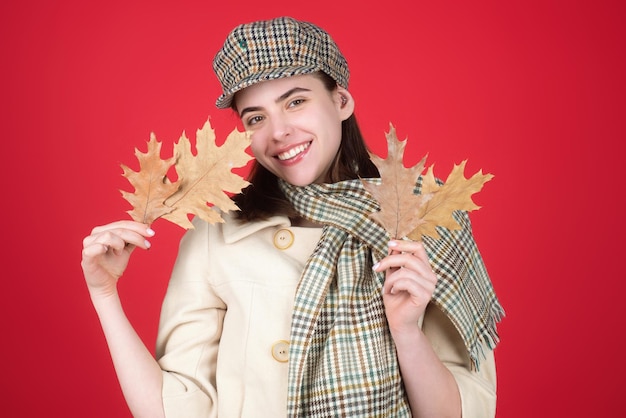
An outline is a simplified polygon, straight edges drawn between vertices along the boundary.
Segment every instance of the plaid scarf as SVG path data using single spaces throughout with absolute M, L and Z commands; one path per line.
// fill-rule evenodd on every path
M 384 273 L 375 273 L 371 266 L 386 256 L 389 237 L 386 231 L 368 216 L 380 207 L 357 179 L 330 184 L 315 184 L 298 188 L 280 180 L 280 187 L 294 207 L 304 218 L 324 225 L 322 236 L 306 265 L 296 292 L 292 316 L 289 373 L 288 417 L 333 417 L 356 416 L 381 417 L 410 417 L 411 413 L 403 386 L 394 344 L 388 328 L 381 292 L 385 277 Z M 439 279 L 432 301 L 446 313 L 462 336 L 474 367 L 478 368 L 483 342 L 493 349 L 498 341 L 495 324 L 503 314 L 473 239 L 467 213 L 454 213 L 464 229 L 453 232 L 438 227 L 441 238 L 436 240 L 425 237 L 424 242 L 432 267 Z M 419 181 L 414 192 L 419 193 Z

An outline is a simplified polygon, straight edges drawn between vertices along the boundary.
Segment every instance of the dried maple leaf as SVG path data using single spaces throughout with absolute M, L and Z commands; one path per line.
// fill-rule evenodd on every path
M 239 209 L 226 192 L 237 193 L 249 184 L 240 176 L 232 172 L 232 168 L 243 167 L 252 157 L 245 152 L 250 143 L 249 134 L 233 130 L 228 136 L 222 146 L 218 147 L 215 141 L 215 134 L 208 120 L 203 127 L 196 132 L 196 155 L 192 154 L 190 142 L 184 133 L 174 147 L 174 151 L 177 158 L 176 169 L 180 185 L 177 191 L 164 202 L 175 210 L 163 215 L 164 218 L 186 229 L 194 228 L 188 218 L 187 214 L 195 214 L 209 223 L 224 222 L 217 211 L 211 207 L 209 203 L 224 211 Z
M 164 204 L 165 199 L 175 193 L 179 186 L 178 182 L 172 183 L 167 177 L 168 171 L 175 161 L 173 157 L 165 160 L 161 160 L 161 142 L 157 141 L 155 135 L 152 133 L 148 142 L 148 149 L 145 154 L 135 148 L 135 154 L 139 162 L 140 169 L 137 173 L 122 163 L 123 174 L 135 189 L 133 193 L 121 190 L 122 196 L 133 206 L 132 210 L 127 211 L 134 221 L 150 224 L 160 217 L 175 209 Z
M 407 237 L 414 240 L 420 240 L 424 234 L 439 239 L 436 227 L 441 226 L 451 229 L 460 229 L 460 225 L 452 218 L 452 213 L 457 210 L 472 210 L 480 208 L 471 201 L 471 195 L 479 191 L 484 183 L 492 178 L 491 174 L 483 175 L 482 171 L 467 180 L 463 175 L 466 160 L 453 169 L 443 186 L 437 184 L 431 166 L 422 178 L 421 194 L 414 194 L 415 185 L 425 166 L 426 157 L 412 167 L 406 168 L 403 163 L 403 159 L 406 142 L 397 139 L 395 128 L 390 123 L 390 129 L 387 134 L 388 154 L 387 158 L 383 159 L 375 155 L 370 156 L 379 170 L 381 177 L 379 184 L 363 180 L 364 186 L 380 205 L 380 211 L 369 215 L 384 227 L 393 238 Z

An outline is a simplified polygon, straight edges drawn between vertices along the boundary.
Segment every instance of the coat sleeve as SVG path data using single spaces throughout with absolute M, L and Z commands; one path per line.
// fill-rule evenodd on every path
M 162 306 L 156 349 L 156 357 L 163 371 L 163 386 L 162 390 L 165 414 L 168 418 L 177 417 L 217 417 L 216 368 L 218 349 L 226 306 L 215 293 L 208 279 L 208 240 L 209 226 L 204 222 L 194 221 L 195 229 L 188 230 L 181 240 L 178 254 Z
M 487 347 L 483 347 L 485 357 L 481 362 L 478 371 L 471 371 L 470 359 L 462 340 L 452 323 L 439 308 L 430 303 L 425 313 L 423 325 L 423 332 L 429 339 L 434 350 L 442 362 L 452 373 L 457 383 L 460 392 L 462 404 L 462 418 L 486 418 L 495 417 L 496 405 L 496 380 L 495 359 L 493 351 Z

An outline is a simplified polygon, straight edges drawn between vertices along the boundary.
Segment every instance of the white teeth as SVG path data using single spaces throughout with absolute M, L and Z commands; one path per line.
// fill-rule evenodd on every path
M 306 143 L 301 145 L 300 145 L 293 148 L 288 151 L 281 153 L 277 155 L 278 159 L 282 161 L 289 159 L 290 159 L 301 153 L 309 147 L 310 143 Z

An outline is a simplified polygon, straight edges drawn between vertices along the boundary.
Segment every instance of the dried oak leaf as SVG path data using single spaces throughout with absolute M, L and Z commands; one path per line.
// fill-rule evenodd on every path
M 390 123 L 390 130 L 386 135 L 388 147 L 387 160 L 374 155 L 370 157 L 379 170 L 381 177 L 379 184 L 363 181 L 364 186 L 379 204 L 381 210 L 369 215 L 384 227 L 393 238 L 407 237 L 414 240 L 420 240 L 424 234 L 439 239 L 436 226 L 442 226 L 449 229 L 460 229 L 460 225 L 452 218 L 452 213 L 457 210 L 474 210 L 480 208 L 471 201 L 471 195 L 479 191 L 484 183 L 492 178 L 491 174 L 483 175 L 481 170 L 469 179 L 464 178 L 463 172 L 466 161 L 455 167 L 442 187 L 436 183 L 432 165 L 422 179 L 421 194 L 414 194 L 415 185 L 425 166 L 426 156 L 413 167 L 406 168 L 403 163 L 403 159 L 406 142 L 397 139 L 395 128 Z
M 493 178 L 493 174 L 483 174 L 481 169 L 469 178 L 465 178 L 464 171 L 467 160 L 463 160 L 460 164 L 454 166 L 443 185 L 437 184 L 433 171 L 433 166 L 429 167 L 422 179 L 422 194 L 432 196 L 423 202 L 418 215 L 421 221 L 407 237 L 414 240 L 421 240 L 422 235 L 428 235 L 437 239 L 440 237 L 435 226 L 441 226 L 450 230 L 461 229 L 461 227 L 452 215 L 455 210 L 472 211 L 481 208 L 472 201 L 471 196 L 481 190 L 485 182 Z
M 370 155 L 372 162 L 378 167 L 381 177 L 380 185 L 362 180 L 363 186 L 375 199 L 379 203 L 380 211 L 372 213 L 370 216 L 387 230 L 392 237 L 404 237 L 413 230 L 415 224 L 419 222 L 418 213 L 424 199 L 424 195 L 417 195 L 413 193 L 416 181 L 424 168 L 426 157 L 414 166 L 406 169 L 403 164 L 403 158 L 406 141 L 398 141 L 394 127 L 390 124 L 390 131 L 386 134 L 388 149 L 387 159 L 383 159 L 374 154 Z
M 175 193 L 179 186 L 178 182 L 172 183 L 167 177 L 167 172 L 175 162 L 174 157 L 164 160 L 160 158 L 162 142 L 157 141 L 153 132 L 147 144 L 147 152 L 143 153 L 136 148 L 135 153 L 140 165 L 140 169 L 137 173 L 122 163 L 123 174 L 135 189 L 133 193 L 121 190 L 122 196 L 133 206 L 132 210 L 127 211 L 133 220 L 144 223 L 150 224 L 160 217 L 175 209 L 164 204 L 165 199 Z
M 190 142 L 184 133 L 174 147 L 174 152 L 177 159 L 175 166 L 180 185 L 177 191 L 165 201 L 166 205 L 175 208 L 171 212 L 164 214 L 164 218 L 186 229 L 194 228 L 187 215 L 194 214 L 210 223 L 225 222 L 218 213 L 210 204 L 224 211 L 239 209 L 227 193 L 237 193 L 249 184 L 240 176 L 230 170 L 246 165 L 252 158 L 246 151 L 250 143 L 249 135 L 244 132 L 240 132 L 235 129 L 230 133 L 222 145 L 218 147 L 215 141 L 215 134 L 208 120 L 201 129 L 197 129 L 196 140 L 196 146 L 197 154 L 193 156 Z

